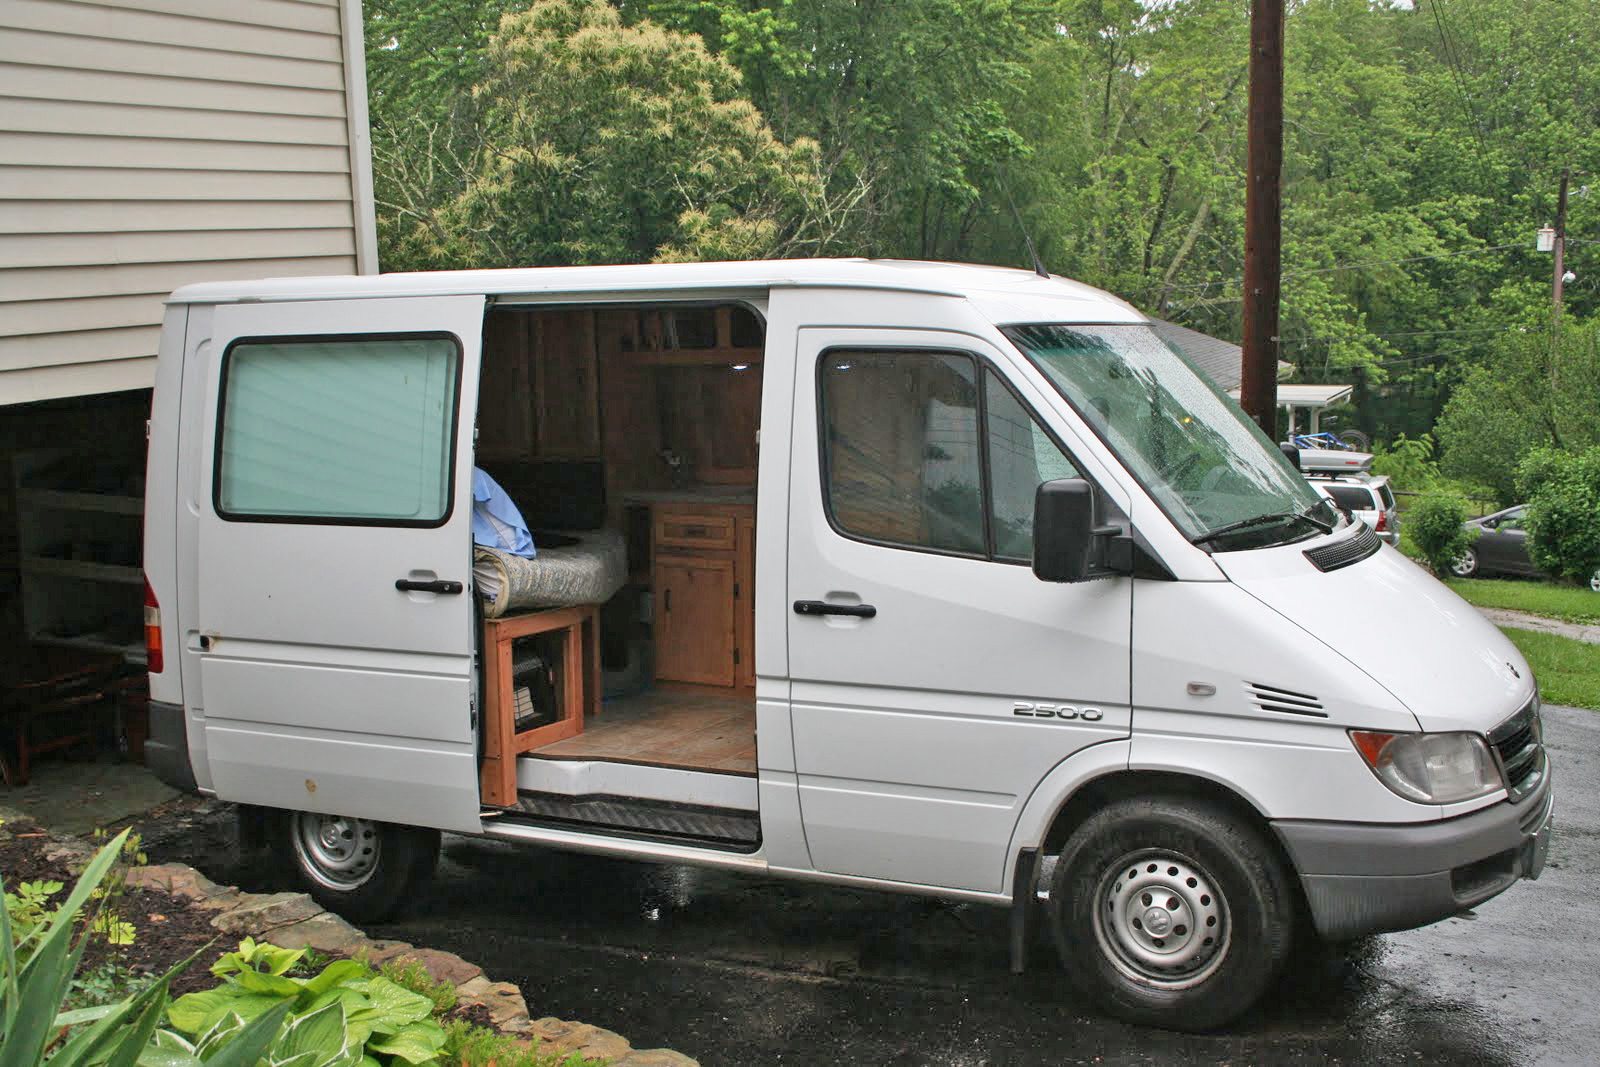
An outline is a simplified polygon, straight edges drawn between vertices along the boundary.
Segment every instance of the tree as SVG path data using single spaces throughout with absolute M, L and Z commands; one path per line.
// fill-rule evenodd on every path
M 642 22 L 626 27 L 615 9 L 599 0 L 539 0 L 523 11 L 507 15 L 489 39 L 478 66 L 482 73 L 473 91 L 475 145 L 469 159 L 458 160 L 453 196 L 438 205 L 425 203 L 437 184 L 419 183 L 418 196 L 402 209 L 390 243 L 397 259 L 415 266 L 543 265 L 643 261 L 655 258 L 745 258 L 826 250 L 835 235 L 837 204 L 825 197 L 816 144 L 802 139 L 788 145 L 777 139 L 742 91 L 738 72 L 695 37 Z
M 1600 317 L 1585 323 L 1566 322 L 1554 344 L 1547 329 L 1521 328 L 1499 338 L 1487 363 L 1469 369 L 1445 406 L 1437 430 L 1444 473 L 1491 486 L 1504 506 L 1515 502 L 1518 495 L 1517 469 L 1520 458 L 1542 447 L 1575 452 L 1600 443 Z

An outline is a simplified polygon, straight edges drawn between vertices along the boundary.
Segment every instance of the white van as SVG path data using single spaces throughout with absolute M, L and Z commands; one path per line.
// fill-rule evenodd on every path
M 1471 908 L 1541 870 L 1550 838 L 1551 791 L 1534 677 L 1517 649 L 1466 604 L 1311 489 L 1292 462 L 1124 302 L 1080 284 L 1009 269 L 868 260 L 537 269 L 216 283 L 182 288 L 168 302 L 151 425 L 145 555 L 152 697 L 149 761 L 165 779 L 260 814 L 311 893 L 365 918 L 393 910 L 431 869 L 441 832 L 993 904 L 1012 909 L 1012 966 L 1020 969 L 1035 917 L 1048 917 L 1070 980 L 1120 1018 L 1194 1030 L 1222 1025 L 1258 1000 L 1284 965 L 1302 916 L 1330 940 L 1426 924 Z M 474 468 L 491 472 L 524 514 L 540 554 L 489 581 L 472 536 Z M 505 610 L 510 588 L 536 590 L 532 610 Z M 1390 620 L 1382 629 L 1348 626 L 1355 612 Z

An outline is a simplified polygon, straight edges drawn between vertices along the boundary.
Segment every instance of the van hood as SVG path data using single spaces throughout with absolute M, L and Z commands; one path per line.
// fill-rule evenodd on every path
M 1303 542 L 1290 546 L 1217 554 L 1212 558 L 1232 582 L 1320 640 L 1384 687 L 1416 717 L 1423 731 L 1488 731 L 1520 709 L 1534 695 L 1534 675 L 1519 650 L 1475 609 L 1394 548 L 1385 545 L 1367 559 L 1323 573 L 1305 557 L 1305 548 L 1320 542 Z M 1328 544 L 1351 536 L 1347 529 L 1318 540 Z

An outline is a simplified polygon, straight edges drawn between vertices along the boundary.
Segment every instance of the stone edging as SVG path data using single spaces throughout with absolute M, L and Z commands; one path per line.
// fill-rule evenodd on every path
M 605 1028 L 551 1017 L 531 1019 L 524 999 L 513 983 L 490 981 L 479 967 L 449 952 L 415 947 L 404 942 L 372 939 L 303 893 L 250 894 L 233 887 L 217 885 L 193 868 L 180 863 L 131 868 L 126 875 L 127 886 L 163 891 L 190 902 L 196 907 L 217 912 L 210 924 L 224 934 L 253 937 L 289 949 L 306 947 L 332 954 L 363 957 L 375 965 L 393 961 L 416 961 L 436 980 L 452 983 L 461 1006 L 482 1005 L 498 1030 L 519 1038 L 539 1041 L 541 1049 L 564 1055 L 575 1051 L 586 1058 L 608 1060 L 610 1067 L 699 1067 L 697 1060 L 668 1049 L 634 1049 L 626 1038 Z M 81 845 L 59 841 L 45 851 L 48 858 L 83 865 L 93 853 Z

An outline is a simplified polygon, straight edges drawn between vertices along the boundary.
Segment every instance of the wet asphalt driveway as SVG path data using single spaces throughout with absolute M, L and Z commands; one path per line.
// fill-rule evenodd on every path
M 471 839 L 447 838 L 438 878 L 407 918 L 368 932 L 458 953 L 521 987 L 533 1012 L 589 1022 L 620 1031 L 638 1047 L 668 1046 L 697 1057 L 708 1067 L 739 1064 L 1050 1065 L 1076 1063 L 1595 1063 L 1600 1057 L 1600 868 L 1600 713 L 1548 707 L 1545 730 L 1554 761 L 1557 832 L 1549 866 L 1540 882 L 1520 884 L 1482 908 L 1476 920 L 1453 919 L 1424 930 L 1369 938 L 1341 951 L 1301 951 L 1283 984 L 1255 1014 L 1226 1032 L 1194 1037 L 1110 1023 L 1073 999 L 1050 946 L 1041 937 L 1027 975 L 1008 974 L 1004 910 L 513 847 Z M 251 873 L 212 856 L 182 856 L 176 841 L 158 851 L 189 860 L 219 879 L 251 882 Z

